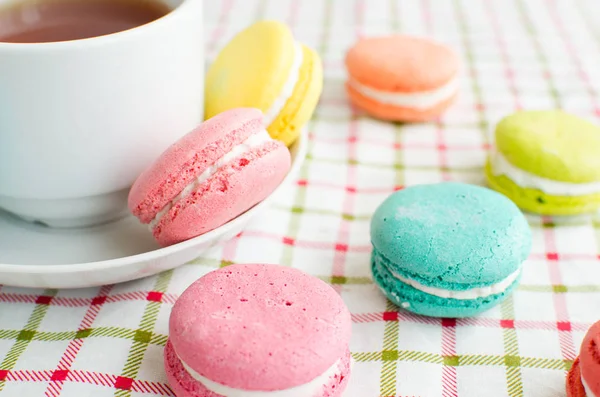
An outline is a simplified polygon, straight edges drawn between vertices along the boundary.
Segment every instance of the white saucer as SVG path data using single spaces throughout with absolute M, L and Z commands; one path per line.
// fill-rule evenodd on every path
M 148 276 L 174 268 L 200 256 L 209 249 L 237 235 L 251 218 L 255 216 L 270 203 L 282 188 L 296 179 L 307 150 L 308 134 L 304 130 L 297 142 L 291 147 L 292 165 L 290 172 L 273 194 L 250 210 L 224 225 L 199 237 L 165 248 L 158 246 L 146 226 L 141 224 L 132 216 L 105 225 L 88 228 L 66 230 L 49 228 L 25 222 L 5 212 L 0 212 L 0 284 L 23 287 L 42 288 L 78 288 L 123 282 Z

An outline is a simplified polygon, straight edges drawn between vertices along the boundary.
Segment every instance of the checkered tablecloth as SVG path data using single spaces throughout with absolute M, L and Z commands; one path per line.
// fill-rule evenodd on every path
M 258 18 L 278 18 L 288 23 L 300 40 L 314 47 L 323 57 L 326 80 L 322 100 L 310 125 L 310 153 L 297 181 L 267 213 L 225 246 L 174 271 L 130 283 L 86 290 L 24 290 L 4 286 L 0 290 L 0 397 L 174 396 L 166 382 L 162 361 L 169 314 L 176 298 L 192 281 L 216 267 L 241 262 L 278 263 L 303 269 L 331 283 L 342 295 L 353 314 L 354 330 L 351 348 L 356 363 L 346 397 L 407 396 L 564 396 L 564 372 L 570 368 L 586 329 L 600 317 L 600 221 L 585 218 L 561 220 L 529 216 L 534 236 L 533 252 L 524 269 L 522 284 L 512 298 L 476 318 L 456 320 L 423 318 L 403 312 L 387 302 L 371 281 L 369 266 L 369 219 L 376 206 L 394 190 L 413 184 L 453 180 L 484 184 L 482 166 L 490 143 L 490 126 L 502 116 L 519 108 L 563 108 L 592 119 L 600 116 L 600 16 L 597 0 L 370 0 L 288 1 L 224 0 L 206 2 L 207 54 L 211 59 L 234 33 Z M 379 122 L 350 109 L 343 88 L 345 50 L 361 35 L 387 34 L 395 31 L 431 37 L 453 46 L 463 59 L 461 95 L 458 103 L 437 122 L 428 124 L 404 125 Z

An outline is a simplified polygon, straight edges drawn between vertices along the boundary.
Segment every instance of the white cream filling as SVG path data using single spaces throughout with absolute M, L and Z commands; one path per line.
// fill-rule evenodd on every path
M 578 183 L 572 183 L 552 180 L 532 174 L 513 165 L 501 154 L 495 150 L 491 155 L 491 171 L 495 176 L 504 175 L 510 179 L 516 184 L 525 188 L 531 188 L 540 190 L 548 194 L 560 196 L 579 196 L 600 193 L 600 182 Z
M 594 393 L 592 393 L 590 388 L 587 384 L 582 374 L 581 377 L 581 381 L 585 391 L 587 397 L 596 397 Z
M 240 389 L 232 388 L 213 381 L 199 374 L 184 362 L 180 359 L 182 365 L 189 375 L 197 381 L 203 384 L 206 388 L 214 393 L 227 397 L 310 397 L 317 396 L 323 387 L 328 383 L 330 378 L 334 377 L 336 374 L 341 373 L 339 368 L 340 360 L 337 361 L 321 375 L 309 382 L 304 384 L 283 390 L 271 391 L 251 391 Z
M 479 298 L 483 298 L 502 293 L 508 289 L 518 277 L 521 271 L 521 267 L 500 282 L 484 287 L 480 287 L 462 291 L 449 290 L 427 286 L 421 284 L 415 280 L 404 277 L 394 272 L 392 272 L 395 278 L 408 285 L 416 289 L 425 293 L 443 298 L 448 298 L 460 300 L 471 300 Z
M 155 228 L 165 214 L 172 208 L 175 203 L 189 195 L 203 183 L 216 173 L 219 169 L 226 165 L 234 159 L 248 152 L 252 149 L 261 145 L 266 142 L 270 141 L 271 139 L 267 131 L 264 129 L 258 133 L 252 135 L 240 144 L 235 146 L 227 153 L 220 158 L 189 184 L 176 196 L 157 213 L 153 220 L 148 224 L 151 231 Z
M 282 90 L 269 109 L 264 113 L 264 125 L 267 127 L 273 123 L 283 109 L 289 98 L 293 95 L 294 89 L 300 77 L 300 72 L 303 61 L 303 53 L 302 46 L 296 41 L 294 48 L 294 56 L 291 69 L 287 80 L 284 85 Z
M 441 87 L 435 90 L 410 93 L 402 93 L 377 90 L 364 85 L 353 79 L 349 79 L 349 84 L 357 91 L 361 94 L 380 103 L 389 105 L 419 109 L 426 109 L 436 105 L 452 97 L 458 91 L 458 78 L 456 77 Z

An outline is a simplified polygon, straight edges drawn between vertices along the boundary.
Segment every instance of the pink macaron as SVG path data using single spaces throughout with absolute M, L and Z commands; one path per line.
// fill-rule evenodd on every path
M 574 362 L 567 376 L 566 384 L 567 394 L 568 397 L 596 397 L 600 396 L 600 320 L 589 329 L 582 343 L 579 356 Z
M 209 273 L 192 284 L 181 296 L 173 307 L 169 325 L 169 338 L 165 350 L 165 369 L 170 384 L 177 397 L 336 397 L 341 395 L 348 381 L 351 361 L 349 346 L 351 334 L 351 316 L 339 295 L 326 283 L 295 269 L 276 265 L 243 264 L 229 266 Z
M 138 178 L 130 191 L 128 203 L 130 211 L 143 223 L 148 225 L 159 244 L 167 246 L 201 235 L 222 225 L 246 211 L 270 195 L 286 176 L 291 164 L 291 156 L 285 145 L 271 138 L 263 126 L 263 115 L 259 110 L 250 108 L 237 108 L 222 113 L 206 121 L 171 146 L 145 171 Z

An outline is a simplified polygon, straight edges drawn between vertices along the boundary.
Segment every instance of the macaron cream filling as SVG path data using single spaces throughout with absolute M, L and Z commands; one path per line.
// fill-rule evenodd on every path
M 454 77 L 444 85 L 434 90 L 410 93 L 403 93 L 384 91 L 378 90 L 359 83 L 356 79 L 350 78 L 349 83 L 351 87 L 364 96 L 382 104 L 419 109 L 427 109 L 440 103 L 452 97 L 458 91 L 458 78 Z
M 294 46 L 294 56 L 290 72 L 286 81 L 279 95 L 270 107 L 265 113 L 264 118 L 264 125 L 267 127 L 271 125 L 282 111 L 288 101 L 292 96 L 296 85 L 300 78 L 300 73 L 303 62 L 303 50 L 300 43 L 296 42 Z
M 600 182 L 574 183 L 553 180 L 538 176 L 523 170 L 513 165 L 498 151 L 494 151 L 491 156 L 491 172 L 496 176 L 504 175 L 518 185 L 525 188 L 539 189 L 545 193 L 558 196 L 579 196 L 595 194 L 600 194 Z
M 213 393 L 227 397 L 302 397 L 317 396 L 322 387 L 328 383 L 330 378 L 341 374 L 340 364 L 341 360 L 337 360 L 334 364 L 321 375 L 309 382 L 304 384 L 283 390 L 267 391 L 251 391 L 233 388 L 221 384 L 213 381 L 199 374 L 183 361 L 179 358 L 182 365 L 189 375 Z
M 461 300 L 470 300 L 487 297 L 503 293 L 514 283 L 521 273 L 521 267 L 504 279 L 497 283 L 487 286 L 474 288 L 466 290 L 450 290 L 428 286 L 422 284 L 412 279 L 402 276 L 395 272 L 391 271 L 391 272 L 396 279 L 422 292 L 442 298 L 445 298 Z
M 587 384 L 582 373 L 581 378 L 581 382 L 585 391 L 587 397 L 597 397 L 591 390 L 591 389 Z
M 155 228 L 165 214 L 167 214 L 176 203 L 190 194 L 222 168 L 236 158 L 267 142 L 272 140 L 266 130 L 262 129 L 261 131 L 248 137 L 245 141 L 233 147 L 231 150 L 216 161 L 201 174 L 189 184 L 176 196 L 157 213 L 153 220 L 149 222 L 149 227 L 151 231 Z

